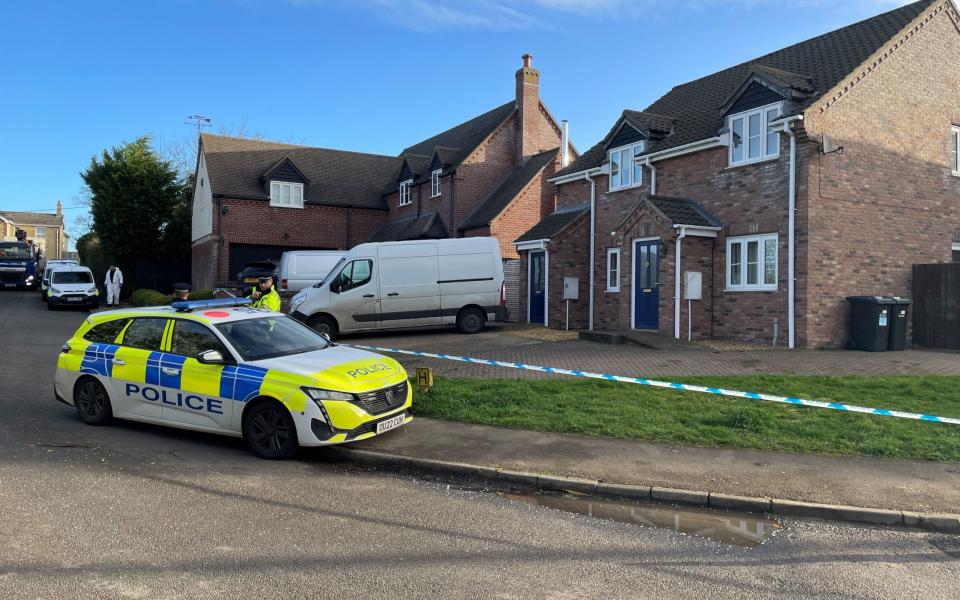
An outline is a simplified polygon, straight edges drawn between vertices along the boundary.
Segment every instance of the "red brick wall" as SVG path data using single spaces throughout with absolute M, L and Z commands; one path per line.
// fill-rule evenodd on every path
M 540 221 L 542 217 L 553 212 L 555 204 L 556 187 L 547 180 L 553 176 L 557 169 L 559 159 L 552 164 L 547 166 L 539 177 L 535 179 L 518 195 L 516 200 L 497 218 L 493 221 L 489 230 L 493 236 L 498 239 L 502 257 L 506 259 L 519 257 L 513 242 Z
M 385 198 L 389 211 L 389 220 L 393 220 L 412 216 L 434 210 L 438 210 L 446 225 L 449 221 L 450 183 L 451 175 L 442 175 L 441 180 L 441 195 L 431 198 L 431 183 L 429 179 L 423 183 L 411 187 L 411 204 L 399 207 L 399 190 L 392 193 Z
M 302 209 L 271 207 L 268 200 L 222 199 L 222 205 L 229 208 L 226 213 L 214 218 L 214 236 L 221 235 L 224 241 L 218 253 L 212 253 L 203 246 L 195 245 L 192 258 L 193 272 L 206 281 L 212 276 L 217 284 L 231 281 L 234 274 L 229 273 L 229 250 L 232 243 L 341 249 L 345 250 L 368 239 L 386 220 L 388 212 L 365 209 L 321 206 L 308 204 Z M 202 266 L 212 259 L 217 263 L 212 273 Z
M 218 282 L 217 271 L 218 241 L 216 237 L 208 236 L 192 244 L 191 285 L 196 289 L 205 289 L 215 287 Z
M 858 294 L 893 294 L 910 297 L 912 264 L 951 261 L 951 240 L 960 226 L 960 178 L 950 174 L 950 125 L 960 124 L 960 43 L 955 14 L 949 2 L 939 2 L 922 17 L 918 27 L 896 45 L 866 63 L 869 72 L 852 78 L 806 111 L 804 125 L 815 139 L 826 133 L 844 147 L 843 154 L 826 155 L 809 161 L 810 252 L 804 263 L 810 279 L 809 298 L 810 316 L 805 333 L 813 346 L 838 346 L 846 341 L 848 307 L 845 296 Z

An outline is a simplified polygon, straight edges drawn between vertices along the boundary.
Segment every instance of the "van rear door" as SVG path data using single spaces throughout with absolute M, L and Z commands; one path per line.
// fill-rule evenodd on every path
M 470 244 L 447 242 L 441 249 L 439 255 L 439 279 L 441 295 L 442 324 L 450 325 L 456 323 L 457 314 L 462 307 L 469 305 L 478 305 L 489 314 L 494 312 L 499 302 L 500 287 L 503 279 L 499 254 L 481 246 L 478 241 Z
M 441 324 L 440 313 L 440 292 L 438 282 L 437 246 L 435 241 L 421 243 L 385 244 L 378 247 L 381 297 L 381 323 L 383 328 L 390 328 L 437 325 Z

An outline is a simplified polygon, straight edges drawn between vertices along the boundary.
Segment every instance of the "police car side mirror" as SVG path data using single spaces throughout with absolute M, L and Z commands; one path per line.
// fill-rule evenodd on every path
M 225 364 L 225 359 L 221 352 L 216 350 L 207 350 L 198 354 L 196 358 L 202 364 Z

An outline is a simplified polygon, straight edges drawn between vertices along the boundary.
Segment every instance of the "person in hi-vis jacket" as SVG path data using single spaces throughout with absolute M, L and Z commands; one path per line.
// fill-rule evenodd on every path
M 104 284 L 106 288 L 108 306 L 119 306 L 120 300 L 120 294 L 123 283 L 123 276 L 121 270 L 115 266 L 111 266 L 106 273 Z

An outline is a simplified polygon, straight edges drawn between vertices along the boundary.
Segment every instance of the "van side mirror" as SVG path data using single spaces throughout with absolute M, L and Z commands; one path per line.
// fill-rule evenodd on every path
M 201 364 L 210 364 L 214 365 L 221 364 L 225 364 L 225 359 L 221 352 L 217 350 L 207 350 L 199 353 L 196 357 Z
M 50 284 L 49 279 L 43 279 L 42 284 L 45 286 L 49 286 Z
M 332 293 L 336 293 L 339 294 L 341 290 L 339 283 L 339 278 L 335 278 L 330 284 L 329 288 Z

